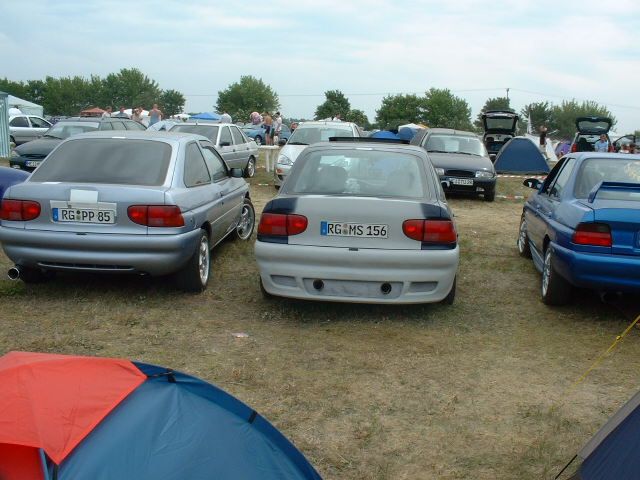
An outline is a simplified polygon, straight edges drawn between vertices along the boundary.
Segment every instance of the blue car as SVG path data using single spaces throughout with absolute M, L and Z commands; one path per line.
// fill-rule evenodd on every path
M 10 186 L 24 182 L 28 178 L 30 174 L 26 172 L 14 168 L 4 167 L 0 166 L 0 199 L 2 199 L 4 193 Z
M 640 155 L 587 152 L 568 155 L 557 163 L 544 182 L 532 178 L 524 181 L 524 185 L 538 190 L 526 200 L 521 219 L 517 244 L 520 255 L 532 259 L 536 267 L 542 274 L 541 294 L 543 302 L 549 305 L 563 305 L 571 299 L 573 287 L 603 291 L 640 292 Z
M 249 124 L 242 127 L 242 129 L 246 136 L 250 138 L 255 141 L 257 145 L 261 145 L 265 142 L 266 131 L 263 124 L 255 125 Z M 283 140 L 288 141 L 288 140 L 292 133 L 289 127 L 283 124 L 280 131 L 279 140 Z

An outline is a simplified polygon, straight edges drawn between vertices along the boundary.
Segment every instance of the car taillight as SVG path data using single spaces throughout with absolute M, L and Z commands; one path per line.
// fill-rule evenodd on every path
M 183 217 L 179 207 L 175 206 L 149 205 L 133 205 L 128 207 L 127 213 L 130 220 L 135 223 L 151 227 L 181 227 L 185 225 Z
M 38 217 L 41 212 L 41 207 L 39 203 L 34 201 L 22 200 L 5 199 L 0 202 L 0 220 L 21 221 L 29 221 Z
M 289 214 L 284 214 L 262 213 L 258 229 L 258 234 L 262 235 L 277 236 L 288 236 L 300 234 L 305 231 L 308 225 L 308 221 L 307 218 L 301 215 Z
M 410 238 L 419 241 L 432 244 L 452 244 L 457 242 L 457 234 L 453 222 L 449 220 L 426 220 L 412 219 L 403 222 L 403 233 Z
M 577 143 L 573 143 L 571 147 L 571 151 L 572 153 L 576 153 L 577 151 Z
M 580 223 L 577 227 L 572 239 L 574 244 L 583 245 L 610 247 L 612 246 L 612 240 L 610 228 L 607 224 L 595 223 Z

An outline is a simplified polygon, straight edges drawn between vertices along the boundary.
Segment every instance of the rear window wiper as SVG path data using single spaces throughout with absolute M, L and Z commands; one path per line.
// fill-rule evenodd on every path
M 456 153 L 454 152 L 445 151 L 439 150 L 427 150 L 428 153 Z

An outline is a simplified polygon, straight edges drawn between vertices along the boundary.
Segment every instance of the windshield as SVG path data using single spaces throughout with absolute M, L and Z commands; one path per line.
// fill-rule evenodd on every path
M 286 193 L 364 196 L 383 196 L 421 198 L 425 196 L 425 187 L 424 176 L 420 158 L 413 155 L 391 151 L 378 151 L 358 149 L 348 150 L 339 149 L 312 153 L 296 162 L 293 174 L 285 185 Z
M 575 193 L 576 198 L 587 198 L 589 194 L 596 185 L 602 181 L 611 182 L 634 183 L 640 185 L 640 160 L 616 159 L 609 158 L 603 159 L 594 158 L 586 160 L 581 166 L 576 178 Z M 602 199 L 635 200 L 640 200 L 640 189 L 637 192 L 605 190 L 598 193 L 597 198 Z
M 163 142 L 144 140 L 132 140 L 92 138 L 71 140 L 61 144 L 35 171 L 30 180 L 34 182 L 59 182 L 82 183 L 115 184 L 158 186 L 164 183 L 171 156 L 171 146 Z
M 99 129 L 99 123 L 95 122 L 59 122 L 45 132 L 44 136 L 57 138 L 61 139 L 65 139 L 73 135 L 94 131 Z
M 218 133 L 219 126 L 207 125 L 184 125 L 178 124 L 173 126 L 170 130 L 172 132 L 181 132 L 197 134 L 205 136 L 209 139 L 216 144 Z
M 485 148 L 481 141 L 476 137 L 456 135 L 435 134 L 430 136 L 429 136 L 425 147 L 428 152 L 456 153 L 480 156 L 488 156 Z
M 320 142 L 327 141 L 332 137 L 354 137 L 353 129 L 349 126 L 310 125 L 308 126 L 300 126 L 293 132 L 289 139 L 288 144 L 299 144 L 308 145 Z
M 486 116 L 485 118 L 486 130 L 508 130 L 510 131 L 515 129 L 516 117 L 509 118 L 505 118 L 495 117 Z
M 602 133 L 607 133 L 611 126 L 611 120 L 603 118 L 598 119 L 578 119 L 577 122 L 578 132 L 595 133 L 597 134 Z

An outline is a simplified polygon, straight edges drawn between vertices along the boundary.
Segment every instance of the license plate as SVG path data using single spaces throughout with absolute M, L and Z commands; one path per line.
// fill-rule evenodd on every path
M 40 165 L 41 161 L 26 161 L 25 163 L 26 167 L 32 168 L 36 168 Z
M 473 183 L 473 179 L 457 178 L 452 178 L 451 177 L 450 182 L 455 185 L 459 185 L 472 186 L 474 182 Z
M 110 224 L 115 224 L 115 210 L 83 209 L 85 208 L 52 208 L 52 215 L 53 221 L 62 223 L 66 222 L 83 223 Z
M 344 236 L 351 237 L 374 238 L 387 238 L 388 234 L 388 225 L 382 224 L 372 224 L 350 223 L 339 222 L 321 221 L 321 235 L 326 236 Z

